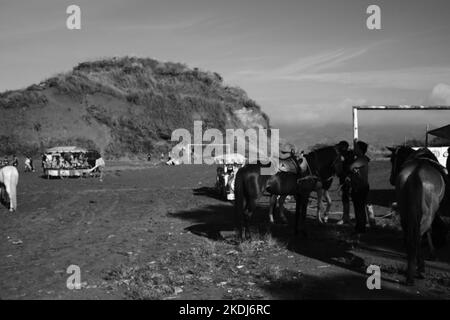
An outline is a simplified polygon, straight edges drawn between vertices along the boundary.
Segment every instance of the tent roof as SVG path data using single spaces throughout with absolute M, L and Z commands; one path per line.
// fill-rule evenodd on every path
M 442 138 L 446 139 L 450 139 L 450 124 L 447 125 L 436 129 L 435 129 L 428 131 L 428 135 L 429 134 Z
M 77 152 L 86 153 L 87 151 L 87 150 L 83 148 L 81 148 L 74 146 L 58 146 L 56 147 L 50 148 L 46 150 L 46 153 L 70 153 L 68 152 L 75 153 L 79 153 Z
M 237 153 L 232 153 L 234 154 L 227 154 L 219 156 L 214 157 L 214 162 L 217 164 L 234 164 L 232 163 L 244 164 L 246 160 L 245 156 L 242 155 Z

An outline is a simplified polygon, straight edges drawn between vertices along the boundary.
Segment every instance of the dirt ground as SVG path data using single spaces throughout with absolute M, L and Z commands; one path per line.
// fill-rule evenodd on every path
M 18 211 L 11 215 L 4 206 L 0 206 L 0 298 L 5 299 L 324 299 L 424 299 L 431 298 L 446 299 L 450 297 L 450 252 L 449 245 L 438 251 L 438 260 L 426 262 L 426 279 L 417 281 L 416 287 L 408 287 L 403 284 L 405 263 L 401 236 L 396 216 L 382 217 L 390 213 L 389 206 L 393 199 L 392 189 L 387 182 L 390 168 L 389 162 L 373 162 L 371 169 L 371 198 L 377 218 L 377 225 L 366 234 L 357 247 L 350 240 L 351 227 L 337 225 L 342 209 L 336 184 L 332 188 L 333 206 L 329 224 L 319 225 L 315 219 L 315 200 L 311 201 L 308 223 L 309 238 L 294 237 L 292 227 L 294 203 L 287 202 L 289 225 L 275 225 L 268 235 L 267 198 L 262 199 L 253 220 L 253 240 L 237 245 L 233 240 L 233 203 L 221 200 L 214 192 L 216 167 L 199 165 L 170 167 L 141 164 L 109 163 L 109 169 L 103 182 L 93 178 L 81 179 L 46 180 L 40 177 L 40 173 L 20 173 L 18 196 Z M 366 269 L 371 263 L 381 267 L 381 290 L 368 290 Z M 72 264 L 80 266 L 82 286 L 81 290 L 69 290 L 66 285 L 68 276 L 67 269 Z

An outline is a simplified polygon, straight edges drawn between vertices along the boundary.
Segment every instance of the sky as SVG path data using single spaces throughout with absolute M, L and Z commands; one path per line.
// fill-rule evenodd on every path
M 127 0 L 42 0 L 38 1 L 0 0 L 0 91 L 25 87 L 61 72 L 68 71 L 79 62 L 113 56 L 132 55 L 185 63 L 189 66 L 220 73 L 227 84 L 241 87 L 258 103 L 271 119 L 271 124 L 276 127 L 301 127 L 351 122 L 351 105 L 450 104 L 450 0 L 339 0 L 272 0 L 179 0 Z M 431 122 L 436 126 L 450 122 L 449 113 L 371 112 L 360 116 L 362 124 L 393 123 L 421 124 Z M 66 9 L 71 3 L 81 7 L 81 30 L 67 30 L 66 25 Z M 369 30 L 366 25 L 367 16 L 366 9 L 373 3 L 381 8 L 381 30 Z

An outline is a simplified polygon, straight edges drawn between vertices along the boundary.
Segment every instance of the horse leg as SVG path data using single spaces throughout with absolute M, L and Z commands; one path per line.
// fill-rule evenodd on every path
M 296 200 L 296 210 L 295 214 L 294 231 L 294 235 L 298 235 L 299 228 L 298 227 L 300 222 L 300 230 L 302 235 L 306 237 L 305 223 L 308 200 L 309 196 L 308 197 L 297 195 L 295 196 Z
M 5 187 L 6 189 L 6 195 L 8 196 L 9 200 L 9 211 L 12 212 L 14 211 L 14 203 L 12 191 L 11 189 L 12 189 L 10 185 L 8 184 L 7 183 Z
M 286 216 L 284 214 L 284 204 L 287 196 L 285 195 L 281 195 L 278 200 L 279 208 L 279 215 L 282 222 L 282 223 L 286 224 L 287 222 Z
M 430 229 L 427 233 L 427 237 L 428 243 L 430 250 L 431 258 L 434 260 L 436 256 L 436 252 L 432 241 L 432 230 Z
M 235 204 L 236 208 L 235 209 L 235 226 L 237 241 L 242 242 L 243 238 L 243 228 L 242 221 L 245 216 L 245 212 L 247 209 L 247 202 L 245 198 L 245 197 L 239 195 L 239 196 L 236 197 Z
M 10 190 L 10 211 L 12 212 L 17 210 L 17 201 L 16 186 L 13 185 L 11 189 Z
M 418 249 L 420 245 L 419 236 L 419 239 L 409 239 L 414 243 L 407 243 L 407 262 L 408 260 L 407 267 L 407 275 L 406 284 L 409 285 L 414 285 L 414 276 L 416 273 L 416 262 L 418 259 Z
M 273 212 L 274 212 L 276 206 L 277 200 L 277 195 L 274 195 L 274 194 L 270 196 L 269 212 L 269 216 L 270 224 L 273 224 L 274 222 Z
M 417 275 L 416 273 L 417 278 L 422 279 L 424 279 L 424 275 L 423 274 L 425 271 L 425 263 L 423 255 L 423 252 L 420 247 L 418 247 L 417 252 Z
M 323 222 L 321 217 L 322 205 L 322 198 L 324 189 L 320 188 L 316 190 L 317 196 L 317 219 L 320 224 L 324 223 Z
M 324 193 L 326 201 L 326 207 L 324 213 L 324 222 L 326 223 L 328 220 L 328 216 L 331 209 L 332 201 L 331 197 L 328 190 L 324 190 Z
M 256 209 L 256 199 L 249 199 L 248 202 L 248 206 L 246 210 L 244 212 L 244 227 L 246 240 L 251 240 L 251 233 L 249 225 L 250 220 L 253 213 Z
M 3 203 L 7 200 L 4 198 L 4 194 L 5 190 L 4 192 L 3 187 L 0 183 L 0 203 Z
M 304 196 L 302 200 L 301 213 L 301 222 L 300 229 L 301 233 L 305 238 L 307 237 L 306 224 L 306 217 L 308 204 L 309 198 L 309 193 L 305 198 Z

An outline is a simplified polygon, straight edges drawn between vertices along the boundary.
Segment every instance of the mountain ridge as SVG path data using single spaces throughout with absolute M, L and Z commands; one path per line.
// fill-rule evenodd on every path
M 62 73 L 21 90 L 6 91 L 0 94 L 0 152 L 8 154 L 36 154 L 51 146 L 65 144 L 73 144 L 83 147 L 98 149 L 108 158 L 113 159 L 134 157 L 149 153 L 167 152 L 173 144 L 170 140 L 172 131 L 178 128 L 185 128 L 191 131 L 195 120 L 202 120 L 205 128 L 216 128 L 222 131 L 229 128 L 270 128 L 270 122 L 268 117 L 254 100 L 250 99 L 243 89 L 224 85 L 222 77 L 218 73 L 198 70 L 180 63 L 162 62 L 150 58 L 122 57 L 80 63 L 70 71 Z

